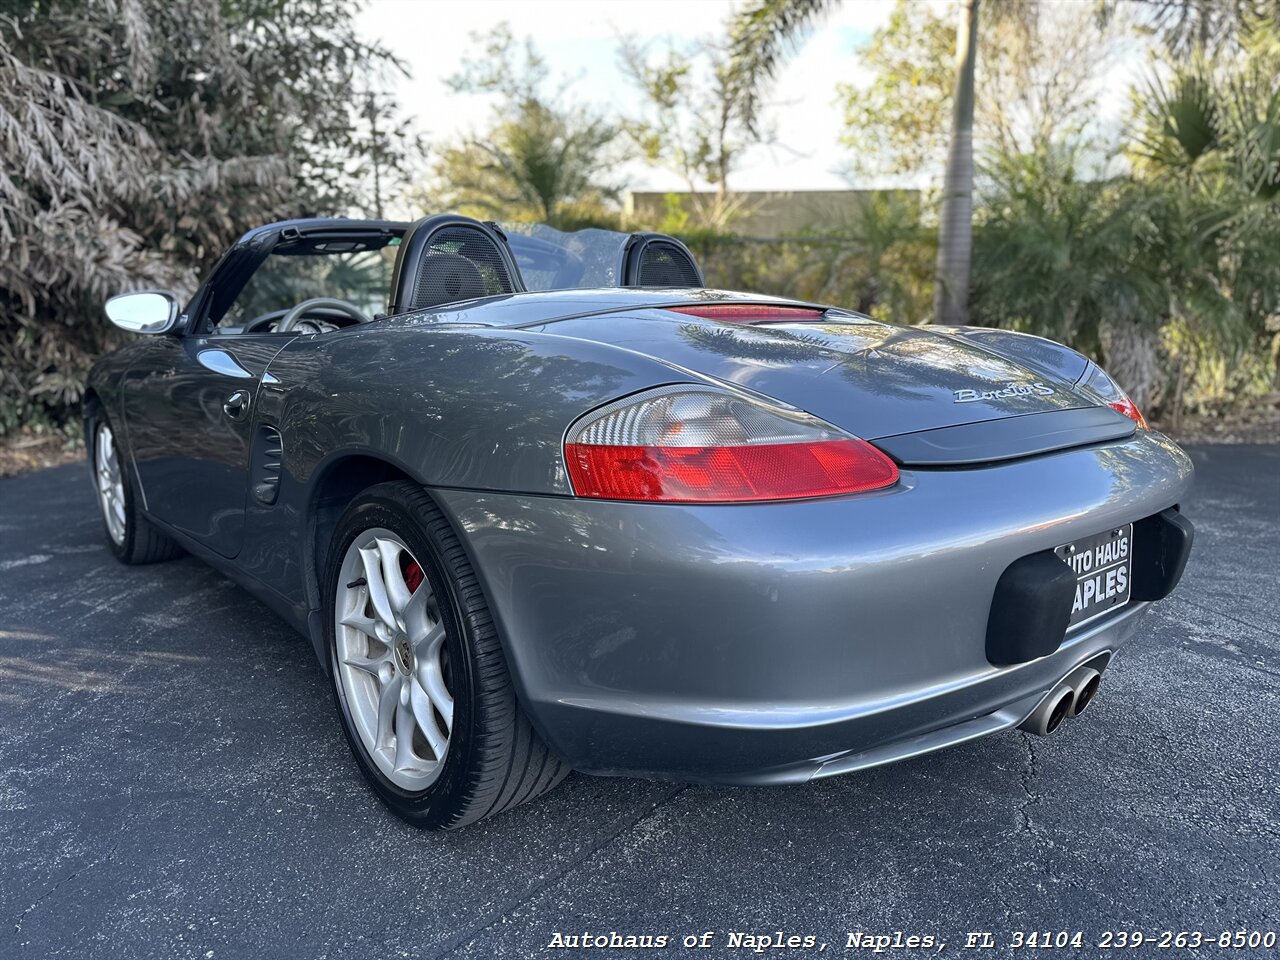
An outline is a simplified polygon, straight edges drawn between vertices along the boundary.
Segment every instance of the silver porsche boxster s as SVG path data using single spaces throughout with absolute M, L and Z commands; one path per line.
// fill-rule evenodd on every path
M 1122 389 L 1085 356 L 1044 339 L 996 329 L 897 326 L 826 305 L 708 289 L 689 249 L 669 236 L 493 224 L 444 214 L 417 221 L 300 220 L 264 226 L 238 240 L 185 305 L 165 291 L 126 292 L 106 304 L 109 319 L 140 335 L 93 366 L 83 412 L 107 544 L 123 563 L 157 562 L 186 550 L 224 572 L 309 637 L 331 682 L 340 723 L 366 780 L 395 813 L 420 827 L 459 827 L 538 796 L 575 771 L 739 784 L 794 784 L 900 760 L 1015 727 L 1046 735 L 1089 705 L 1113 656 L 1182 576 L 1193 532 L 1178 510 L 1193 476 L 1187 456 L 1148 424 Z

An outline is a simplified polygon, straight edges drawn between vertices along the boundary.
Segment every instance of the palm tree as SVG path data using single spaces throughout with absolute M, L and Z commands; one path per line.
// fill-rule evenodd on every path
M 957 63 L 952 124 L 941 214 L 937 263 L 934 313 L 935 323 L 962 324 L 966 322 L 972 237 L 973 141 L 974 83 L 976 61 L 978 0 L 963 0 L 957 39 Z M 759 114 L 761 89 L 774 77 L 785 53 L 796 45 L 798 33 L 833 6 L 836 0 L 753 0 L 736 15 L 730 27 L 733 70 L 742 91 L 740 103 L 749 125 L 754 125 Z
M 620 130 L 593 109 L 564 101 L 565 85 L 552 86 L 550 67 L 529 38 L 519 41 L 505 21 L 475 40 L 483 43 L 483 52 L 464 61 L 460 72 L 445 81 L 457 93 L 497 95 L 489 126 L 481 133 L 445 148 L 435 166 L 435 185 L 420 196 L 429 204 L 439 204 L 487 218 L 534 219 L 565 230 L 606 217 L 606 205 L 616 199 L 618 188 L 609 175 L 626 156 L 618 146 Z
M 785 54 L 794 51 L 799 33 L 836 4 L 839 0 L 752 0 L 735 15 L 730 24 L 730 75 L 739 88 L 739 101 L 744 121 L 753 128 L 757 126 L 760 110 L 760 96 L 764 88 L 775 76 Z
M 1135 92 L 1137 131 L 1130 151 L 1139 174 L 1163 186 L 1195 215 L 1186 232 L 1199 241 L 1198 256 L 1186 258 L 1187 272 L 1208 274 L 1230 304 L 1230 311 L 1189 310 L 1182 312 L 1199 343 L 1210 343 L 1229 357 L 1245 346 L 1272 351 L 1278 342 L 1271 320 L 1280 309 L 1280 213 L 1280 25 L 1275 19 L 1249 20 L 1230 42 L 1238 45 L 1244 57 L 1216 57 L 1200 49 L 1188 57 L 1171 54 L 1167 68 Z
M 586 110 L 557 107 L 532 98 L 520 103 L 505 105 L 506 117 L 497 121 L 483 136 L 473 137 L 444 151 L 435 169 L 440 183 L 440 197 L 447 205 L 487 217 L 506 218 L 531 217 L 553 226 L 569 228 L 585 214 L 603 212 L 607 202 L 615 200 L 618 188 L 609 180 L 609 173 L 618 158 L 616 127 Z
M 934 319 L 937 323 L 961 325 L 968 321 L 968 295 L 972 254 L 973 132 L 978 0 L 963 0 L 957 38 L 957 63 L 952 123 L 939 228 L 939 239 L 935 282 Z

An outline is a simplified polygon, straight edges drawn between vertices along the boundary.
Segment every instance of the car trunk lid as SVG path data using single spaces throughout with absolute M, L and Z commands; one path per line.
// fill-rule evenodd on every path
M 864 439 L 873 440 L 970 424 L 1096 406 L 1073 389 L 1073 384 L 1047 371 L 1025 366 L 970 341 L 936 332 L 846 316 L 837 321 L 738 324 L 653 309 L 568 318 L 545 324 L 547 332 L 615 345 L 642 353 L 676 367 L 739 386 L 809 412 Z

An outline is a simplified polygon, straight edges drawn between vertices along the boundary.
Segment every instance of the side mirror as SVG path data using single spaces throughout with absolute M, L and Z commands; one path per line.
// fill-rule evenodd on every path
M 165 291 L 140 291 L 121 294 L 111 298 L 105 303 L 105 312 L 112 323 L 129 332 L 145 334 L 159 334 L 167 332 L 174 326 L 178 313 L 178 300 L 173 294 Z

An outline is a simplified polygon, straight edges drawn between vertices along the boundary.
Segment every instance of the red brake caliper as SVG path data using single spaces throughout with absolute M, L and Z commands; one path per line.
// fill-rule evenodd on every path
M 416 560 L 410 560 L 404 572 L 405 581 L 406 585 L 411 593 L 415 592 L 424 580 L 424 574 L 421 567 Z

